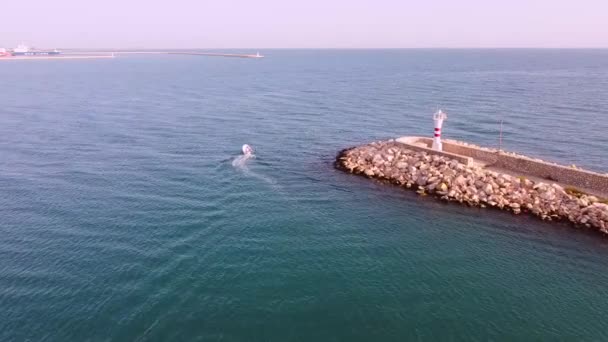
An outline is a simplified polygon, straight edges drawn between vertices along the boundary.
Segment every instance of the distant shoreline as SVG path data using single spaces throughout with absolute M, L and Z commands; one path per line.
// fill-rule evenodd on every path
M 285 48 L 279 47 L 257 47 L 253 48 L 245 47 L 217 48 L 66 48 L 59 48 L 63 51 L 78 52 L 127 52 L 131 51 L 136 52 L 157 52 L 161 51 L 166 52 L 201 51 L 208 51 L 212 52 L 220 51 L 255 50 L 253 51 L 276 50 L 608 50 L 608 47 L 289 47 Z
M 0 61 L 11 60 L 47 60 L 76 59 L 97 59 L 114 58 L 114 55 L 66 55 L 52 56 L 47 55 L 43 56 L 14 56 L 0 57 Z
M 87 59 L 110 58 L 115 58 L 116 55 L 123 54 L 143 54 L 147 55 L 151 54 L 166 55 L 187 55 L 200 56 L 221 57 L 244 58 L 250 58 L 255 59 L 264 58 L 264 56 L 258 53 L 254 54 L 243 54 L 220 52 L 173 51 L 106 51 L 80 52 L 73 51 L 58 55 L 46 55 L 24 56 L 11 56 L 1 57 L 0 60 L 39 60 L 46 59 L 44 60 L 53 59 Z

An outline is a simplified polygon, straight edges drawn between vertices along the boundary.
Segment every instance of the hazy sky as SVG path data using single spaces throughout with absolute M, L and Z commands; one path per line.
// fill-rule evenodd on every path
M 290 48 L 434 47 L 608 47 L 608 0 L 333 0 L 80 0 L 0 0 L 0 46 L 13 46 L 22 41 L 41 47 L 108 47 L 225 48 L 236 47 L 260 49 L 269 47 Z

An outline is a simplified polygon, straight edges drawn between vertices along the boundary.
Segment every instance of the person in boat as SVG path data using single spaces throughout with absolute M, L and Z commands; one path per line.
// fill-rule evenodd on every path
M 253 148 L 249 145 L 248 144 L 244 144 L 242 147 L 242 151 L 245 156 L 253 156 L 254 152 Z

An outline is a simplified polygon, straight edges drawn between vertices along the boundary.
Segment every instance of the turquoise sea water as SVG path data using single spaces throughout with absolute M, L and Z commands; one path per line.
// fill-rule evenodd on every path
M 500 120 L 504 120 L 504 148 L 547 159 L 608 172 L 608 50 L 267 50 L 262 60 L 176 56 L 121 56 L 113 60 L 13 61 L 0 63 L 0 164 L 0 341 L 306 341 L 501 340 L 608 340 L 604 315 L 608 310 L 608 240 L 592 233 L 523 216 L 450 205 L 334 170 L 333 157 L 343 148 L 379 139 L 432 133 L 431 115 L 439 106 L 449 112 L 443 136 L 496 147 Z M 234 164 L 244 142 L 257 150 L 257 158 Z

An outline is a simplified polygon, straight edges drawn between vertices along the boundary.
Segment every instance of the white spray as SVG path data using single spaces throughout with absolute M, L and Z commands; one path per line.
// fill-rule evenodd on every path
M 263 175 L 257 173 L 250 170 L 247 165 L 248 161 L 255 158 L 254 151 L 252 147 L 245 143 L 242 147 L 243 154 L 235 158 L 232 163 L 233 167 L 234 167 L 240 170 L 245 174 L 263 181 L 271 185 L 276 188 L 278 186 L 275 180 Z

